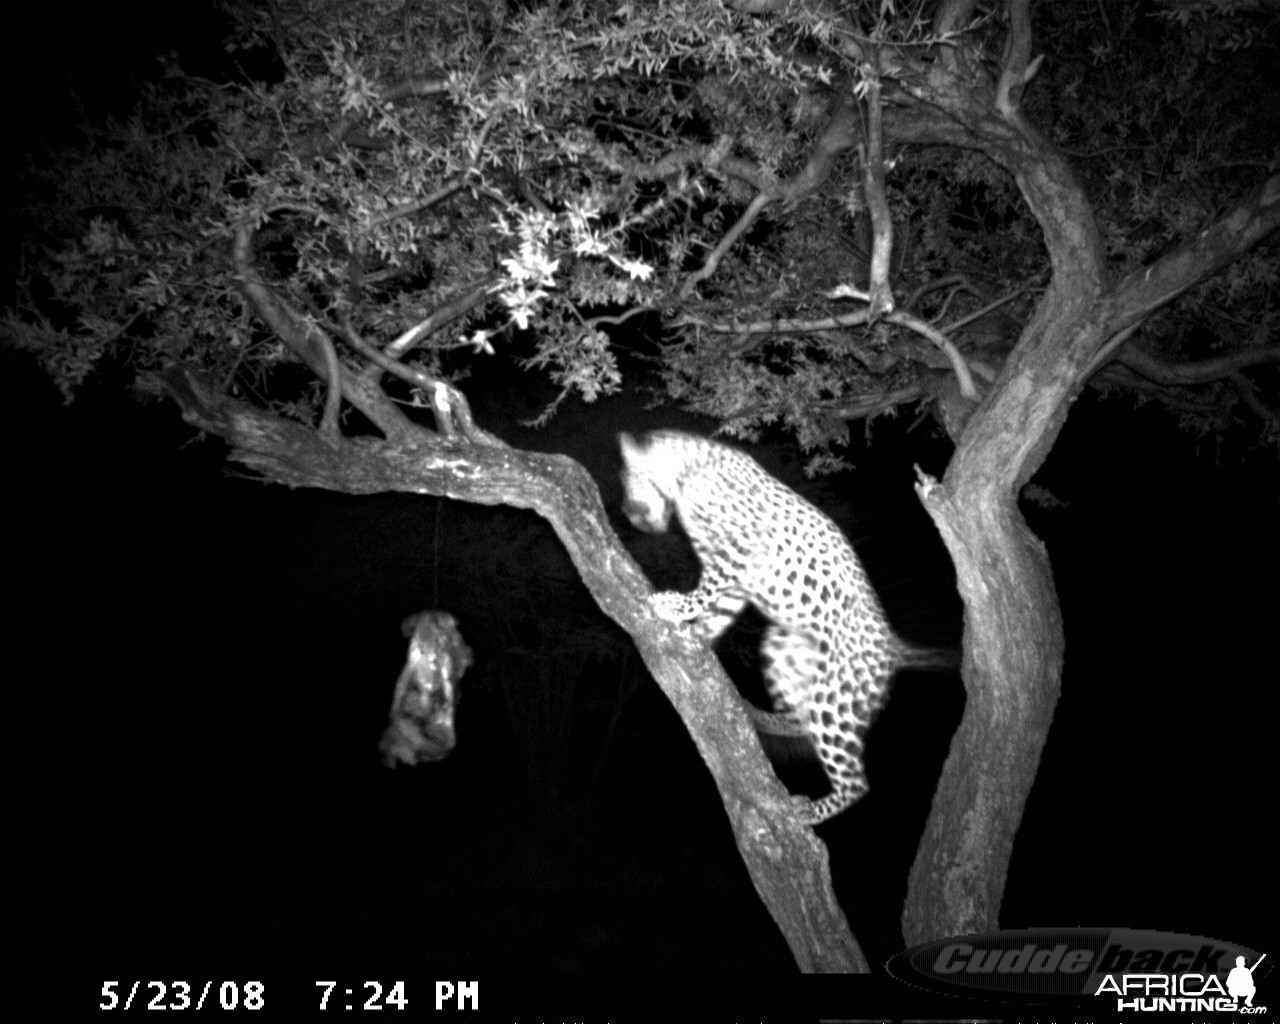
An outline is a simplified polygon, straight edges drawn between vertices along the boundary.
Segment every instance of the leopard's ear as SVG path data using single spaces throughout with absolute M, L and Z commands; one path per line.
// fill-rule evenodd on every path
M 629 459 L 643 454 L 645 446 L 642 442 L 634 438 L 629 434 L 621 431 L 618 435 L 618 440 L 624 459 Z

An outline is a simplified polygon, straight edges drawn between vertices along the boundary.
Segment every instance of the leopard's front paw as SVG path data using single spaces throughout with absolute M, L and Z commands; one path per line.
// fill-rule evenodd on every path
M 672 591 L 654 593 L 651 599 L 651 607 L 660 618 L 678 624 L 690 621 L 695 615 L 688 606 L 687 596 L 681 593 Z
M 797 794 L 790 794 L 792 806 L 800 820 L 805 824 L 812 826 L 823 820 L 821 815 L 817 813 L 816 803 L 808 797 Z

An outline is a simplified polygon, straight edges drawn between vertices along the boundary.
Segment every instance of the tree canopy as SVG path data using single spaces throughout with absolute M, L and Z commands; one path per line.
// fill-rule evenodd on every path
M 1014 177 L 947 124 L 930 122 L 929 75 L 945 64 L 958 86 L 994 98 L 1010 25 L 1003 4 L 853 5 L 692 2 L 668 4 L 224 4 L 228 56 L 216 78 L 186 72 L 177 53 L 130 111 L 78 126 L 78 140 L 34 165 L 23 281 L 6 324 L 10 335 L 37 353 L 69 396 L 104 357 L 124 358 L 139 370 L 195 365 L 226 388 L 302 418 L 320 411 L 326 380 L 299 372 L 289 350 L 336 338 L 339 360 L 363 365 L 362 341 L 433 376 L 458 376 L 477 360 L 513 360 L 547 372 L 563 391 L 591 400 L 620 386 L 620 351 L 641 345 L 658 360 L 669 396 L 745 437 L 779 421 L 829 460 L 850 421 L 994 377 L 1048 278 L 1050 254 Z M 1251 102 L 1275 52 L 1265 15 L 1247 6 L 1045 4 L 1033 10 L 1037 58 L 1022 112 L 1078 170 L 1098 229 L 1105 279 L 1115 281 L 1184 243 L 1263 176 L 1275 156 L 1275 105 Z M 1243 424 L 1256 437 L 1272 436 L 1276 419 L 1243 368 L 1273 359 L 1274 310 L 1257 300 L 1274 286 L 1274 251 L 1260 248 L 1202 289 L 1145 314 L 1138 338 L 1107 363 L 1097 382 L 1169 404 L 1200 432 Z M 885 273 L 903 321 L 832 295 L 867 288 L 876 234 L 864 176 L 878 162 L 892 240 Z M 927 326 L 964 350 L 959 361 Z

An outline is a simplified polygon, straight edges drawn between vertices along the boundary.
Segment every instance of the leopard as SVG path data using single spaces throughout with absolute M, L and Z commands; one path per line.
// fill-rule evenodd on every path
M 657 430 L 637 438 L 621 432 L 623 514 L 636 528 L 649 533 L 665 533 L 677 517 L 701 564 L 701 578 L 693 592 L 659 591 L 650 597 L 652 609 L 667 622 L 691 626 L 702 641 L 713 645 L 750 603 L 767 621 L 760 652 L 765 687 L 775 711 L 751 715 L 758 731 L 803 736 L 811 745 L 830 783 L 830 793 L 816 800 L 797 794 L 792 797 L 801 820 L 815 826 L 857 803 L 869 790 L 863 757 L 866 732 L 888 698 L 894 674 L 904 666 L 944 667 L 950 656 L 906 643 L 892 630 L 880 600 L 851 543 L 827 515 L 764 469 L 754 458 L 726 444 L 677 430 Z

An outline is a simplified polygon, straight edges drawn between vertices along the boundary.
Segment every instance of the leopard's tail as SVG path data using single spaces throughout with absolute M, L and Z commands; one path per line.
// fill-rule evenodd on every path
M 924 647 L 897 640 L 894 655 L 894 670 L 907 670 L 946 672 L 959 672 L 962 659 L 962 649 L 958 647 Z
M 788 737 L 808 740 L 810 733 L 798 716 L 782 713 L 764 711 L 744 700 L 743 705 L 754 727 L 759 734 L 777 737 Z

